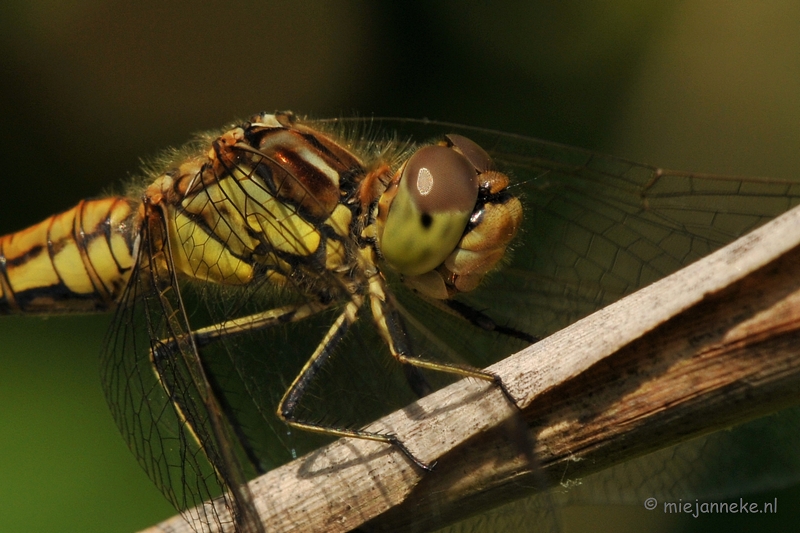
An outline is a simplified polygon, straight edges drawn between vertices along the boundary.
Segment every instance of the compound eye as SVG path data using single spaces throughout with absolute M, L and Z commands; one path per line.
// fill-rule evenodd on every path
M 493 169 L 493 163 L 488 153 L 481 147 L 473 141 L 466 137 L 456 134 L 449 134 L 445 136 L 467 159 L 480 174 Z
M 429 146 L 420 149 L 409 159 L 402 172 L 397 193 L 389 208 L 380 244 L 381 252 L 388 262 L 403 275 L 419 275 L 432 270 L 442 263 L 456 247 L 463 234 L 477 201 L 478 183 L 476 170 L 467 158 L 446 146 Z

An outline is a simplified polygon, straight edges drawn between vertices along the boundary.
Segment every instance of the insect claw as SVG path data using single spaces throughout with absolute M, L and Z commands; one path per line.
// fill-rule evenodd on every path
M 413 455 L 397 436 L 393 435 L 386 435 L 389 442 L 396 447 L 415 465 L 423 471 L 432 472 L 437 463 L 436 461 L 429 464 L 422 461 Z
M 502 378 L 498 375 L 494 374 L 493 382 L 501 391 L 508 401 L 518 409 L 520 409 L 519 404 L 518 406 L 517 401 L 508 389 Z

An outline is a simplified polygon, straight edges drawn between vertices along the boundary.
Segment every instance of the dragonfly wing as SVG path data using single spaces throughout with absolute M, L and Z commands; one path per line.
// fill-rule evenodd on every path
M 114 324 L 107 337 L 102 365 L 103 381 L 108 402 L 121 432 L 147 474 L 171 502 L 195 525 L 211 525 L 255 532 L 262 531 L 246 485 L 247 475 L 241 443 L 225 417 L 224 407 L 217 390 L 207 378 L 205 363 L 189 335 L 190 325 L 177 280 L 170 267 L 169 251 L 162 249 L 143 250 L 146 261 L 137 266 L 116 314 Z M 148 233 L 151 228 L 144 227 L 142 241 L 147 246 L 153 242 Z M 200 505 L 205 501 L 219 497 L 214 505 Z
M 572 483 L 565 482 L 566 488 L 558 498 L 565 503 L 620 504 L 641 505 L 647 498 L 654 497 L 660 502 L 690 501 L 696 498 L 722 500 L 768 490 L 774 490 L 790 486 L 800 481 L 800 456 L 797 452 L 797 444 L 800 440 L 800 407 L 791 407 L 769 416 L 760 418 L 733 428 L 691 440 L 615 466 Z M 565 481 L 570 478 L 567 472 Z
M 718 249 L 800 203 L 800 182 L 762 178 L 741 178 L 668 171 L 558 145 L 497 134 L 492 152 L 501 167 L 507 163 L 524 190 L 527 203 L 525 232 L 507 270 L 501 270 L 476 293 L 464 295 L 470 305 L 492 309 L 496 321 L 546 335 Z M 676 501 L 680 498 L 737 496 L 800 481 L 798 408 L 794 408 L 675 446 L 617 466 L 579 481 L 564 495 L 568 503 L 631 503 L 639 505 L 649 496 Z M 522 312 L 526 298 L 531 313 Z
M 543 337 L 707 255 L 800 203 L 800 181 L 759 178 L 743 178 L 669 171 L 587 151 L 510 134 L 427 121 L 384 119 L 356 119 L 340 121 L 342 128 L 365 132 L 390 129 L 398 132 L 398 139 L 437 140 L 450 133 L 460 133 L 489 151 L 499 169 L 512 177 L 514 194 L 520 194 L 524 207 L 524 222 L 506 263 L 485 279 L 477 290 L 457 296 L 459 300 L 489 317 L 496 324 Z M 674 497 L 732 495 L 783 486 L 800 480 L 800 461 L 795 451 L 800 443 L 795 409 L 672 447 L 586 478 L 563 496 L 567 502 L 640 502 L 651 496 Z M 438 354 L 475 364 L 488 364 L 522 347 L 515 338 L 479 329 L 416 298 L 397 283 L 395 291 L 423 353 Z M 521 513 L 542 506 L 532 502 L 516 506 Z M 734 467 L 736 460 L 748 462 L 748 468 Z

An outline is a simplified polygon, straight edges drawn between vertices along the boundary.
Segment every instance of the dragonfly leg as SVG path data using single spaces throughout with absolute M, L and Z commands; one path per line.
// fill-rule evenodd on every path
M 538 342 L 540 338 L 517 329 L 511 327 L 498 324 L 490 317 L 484 313 L 460 301 L 451 299 L 441 302 L 445 305 L 457 315 L 467 321 L 474 326 L 487 331 L 493 331 L 506 336 L 516 338 L 532 344 Z
M 177 415 L 187 429 L 192 438 L 205 453 L 209 453 L 198 433 L 201 431 L 195 416 L 189 415 L 192 411 L 189 401 L 181 392 L 186 387 L 181 387 L 175 377 L 181 374 L 176 358 L 180 357 L 180 347 L 186 339 L 182 338 L 161 339 L 150 351 L 149 355 L 151 366 L 158 382 L 167 395 L 174 408 Z M 198 348 L 226 337 L 301 320 L 327 309 L 330 305 L 315 302 L 298 305 L 289 305 L 219 323 L 195 330 L 191 334 Z M 213 373 L 205 372 L 211 391 L 223 410 L 248 459 L 257 471 L 262 472 L 258 458 L 238 422 L 234 411 L 226 401 L 219 385 L 213 378 Z
M 416 458 L 397 436 L 367 431 L 328 426 L 313 422 L 298 419 L 295 415 L 295 411 L 307 388 L 323 365 L 331 356 L 351 325 L 356 321 L 361 301 L 360 297 L 355 297 L 346 306 L 344 310 L 333 323 L 325 336 L 288 389 L 279 403 L 277 414 L 286 424 L 292 427 L 312 432 L 341 437 L 349 437 L 386 443 L 396 447 L 417 466 L 422 469 L 428 471 L 432 470 L 433 466 L 423 462 Z
M 420 368 L 480 379 L 494 383 L 514 407 L 518 407 L 516 401 L 499 375 L 466 365 L 436 362 L 427 360 L 411 355 L 406 340 L 408 336 L 399 313 L 391 298 L 386 292 L 382 281 L 376 276 L 370 280 L 370 297 L 371 307 L 374 319 L 382 336 L 388 345 L 392 356 L 402 364 Z
M 196 346 L 201 347 L 221 338 L 275 326 L 282 325 L 302 320 L 327 309 L 331 305 L 318 302 L 313 302 L 304 304 L 283 306 L 266 311 L 230 320 L 192 331 Z

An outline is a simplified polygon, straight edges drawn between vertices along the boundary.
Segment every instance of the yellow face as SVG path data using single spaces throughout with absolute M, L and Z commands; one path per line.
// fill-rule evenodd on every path
M 504 191 L 509 182 L 505 175 L 493 170 L 491 159 L 483 149 L 467 138 L 453 134 L 447 136 L 447 144 L 421 148 L 411 156 L 392 181 L 380 199 L 380 212 L 384 212 L 385 219 L 379 215 L 379 246 L 384 259 L 404 277 L 405 282 L 416 290 L 436 299 L 450 298 L 454 293 L 474 289 L 485 274 L 501 260 L 521 221 L 522 210 L 518 200 Z
M 465 157 L 451 148 L 443 146 L 428 146 L 417 151 L 408 161 L 402 170 L 396 194 L 388 212 L 381 242 L 381 251 L 385 259 L 401 274 L 416 276 L 432 270 L 442 263 L 453 250 L 462 236 L 475 206 L 478 195 L 477 172 Z

